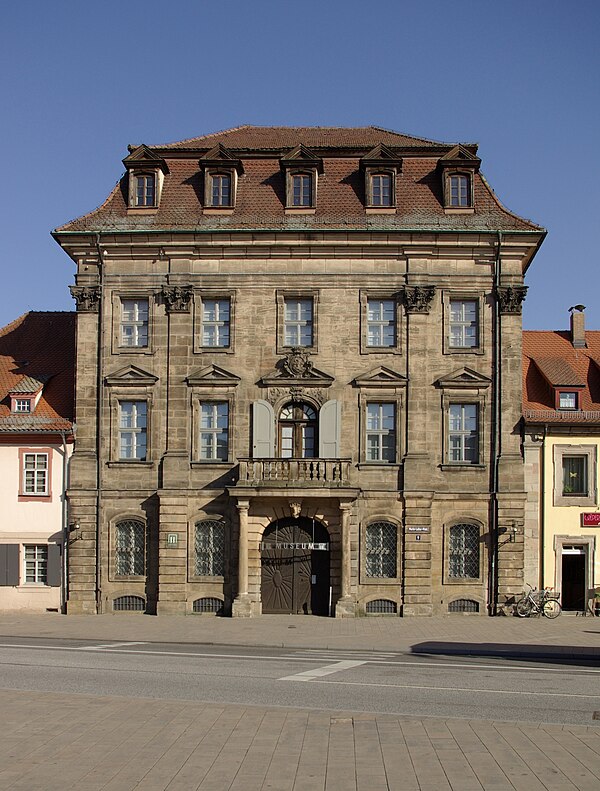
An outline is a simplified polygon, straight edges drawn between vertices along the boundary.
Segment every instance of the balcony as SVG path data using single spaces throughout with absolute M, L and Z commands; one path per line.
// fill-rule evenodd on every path
M 238 487 L 289 487 L 312 488 L 337 488 L 350 486 L 351 459 L 326 459 L 262 458 L 256 459 L 246 458 L 239 460 L 239 474 Z

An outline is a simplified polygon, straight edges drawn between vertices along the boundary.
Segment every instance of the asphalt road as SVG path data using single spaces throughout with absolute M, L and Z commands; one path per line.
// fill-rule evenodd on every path
M 137 698 L 174 699 L 252 705 L 367 712 L 414 716 L 594 725 L 600 717 L 600 668 L 594 666 L 455 657 L 413 657 L 403 654 L 353 650 L 306 650 L 128 642 L 110 642 L 22 638 L 1 638 L 0 643 L 0 689 L 127 696 Z

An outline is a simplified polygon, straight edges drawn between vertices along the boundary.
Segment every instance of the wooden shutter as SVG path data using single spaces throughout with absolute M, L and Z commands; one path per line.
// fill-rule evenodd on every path
M 47 576 L 47 585 L 54 587 L 60 587 L 62 575 L 62 560 L 61 547 L 56 544 L 48 544 L 48 551 Z
M 273 408 L 267 401 L 262 400 L 253 401 L 253 458 L 273 458 L 275 454 L 275 420 Z
M 19 552 L 20 548 L 18 544 L 0 544 L 0 586 L 18 586 L 20 581 Z
M 341 405 L 339 401 L 335 400 L 330 400 L 323 405 L 319 412 L 319 458 L 340 458 L 341 418 Z

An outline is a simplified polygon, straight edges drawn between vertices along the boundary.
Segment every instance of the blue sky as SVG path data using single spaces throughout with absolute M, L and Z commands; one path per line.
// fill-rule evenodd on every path
M 243 124 L 380 126 L 423 137 L 445 141 L 478 141 L 483 173 L 507 208 L 548 228 L 548 235 L 530 270 L 523 325 L 532 329 L 566 329 L 570 305 L 586 304 L 587 327 L 600 329 L 600 264 L 597 243 L 600 207 L 599 2 L 591 0 L 570 3 L 553 0 L 423 2 L 330 0 L 289 3 L 284 0 L 140 1 L 25 0 L 4 4 L 0 16 L 0 94 L 4 110 L 0 133 L 3 157 L 2 174 L 0 327 L 27 310 L 73 310 L 68 285 L 73 282 L 74 266 L 49 235 L 53 228 L 100 205 L 122 173 L 128 143 L 160 144 Z

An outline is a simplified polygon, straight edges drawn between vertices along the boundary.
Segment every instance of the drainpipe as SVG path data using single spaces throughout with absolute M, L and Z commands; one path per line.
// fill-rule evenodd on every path
M 498 295 L 501 281 L 501 254 L 502 232 L 498 230 L 497 252 L 494 264 L 494 304 L 493 327 L 493 364 L 492 381 L 493 395 L 492 418 L 492 446 L 491 450 L 492 464 L 490 487 L 490 537 L 491 541 L 488 604 L 489 614 L 493 616 L 497 615 L 498 595 L 498 540 L 499 536 L 498 523 L 498 490 L 499 462 L 501 450 L 501 330 L 500 307 Z
M 96 480 L 97 493 L 96 498 L 96 534 L 95 593 L 97 612 L 102 611 L 102 604 L 100 600 L 100 593 L 101 589 L 100 580 L 101 565 L 100 560 L 101 550 L 100 546 L 101 538 L 101 475 L 100 466 L 101 444 L 101 421 L 103 413 L 103 406 L 104 400 L 103 396 L 102 377 L 104 353 L 103 342 L 103 325 L 102 314 L 104 302 L 103 261 L 100 233 L 96 233 L 96 245 L 98 256 L 98 262 L 100 294 L 98 320 L 98 358 L 97 381 L 96 452 L 97 461 Z
M 66 614 L 66 610 L 68 597 L 68 556 L 69 536 L 68 513 L 67 495 L 68 481 L 68 464 L 66 434 L 62 429 L 60 432 L 63 450 L 62 469 L 62 559 L 61 588 L 61 605 L 60 609 L 62 614 Z

